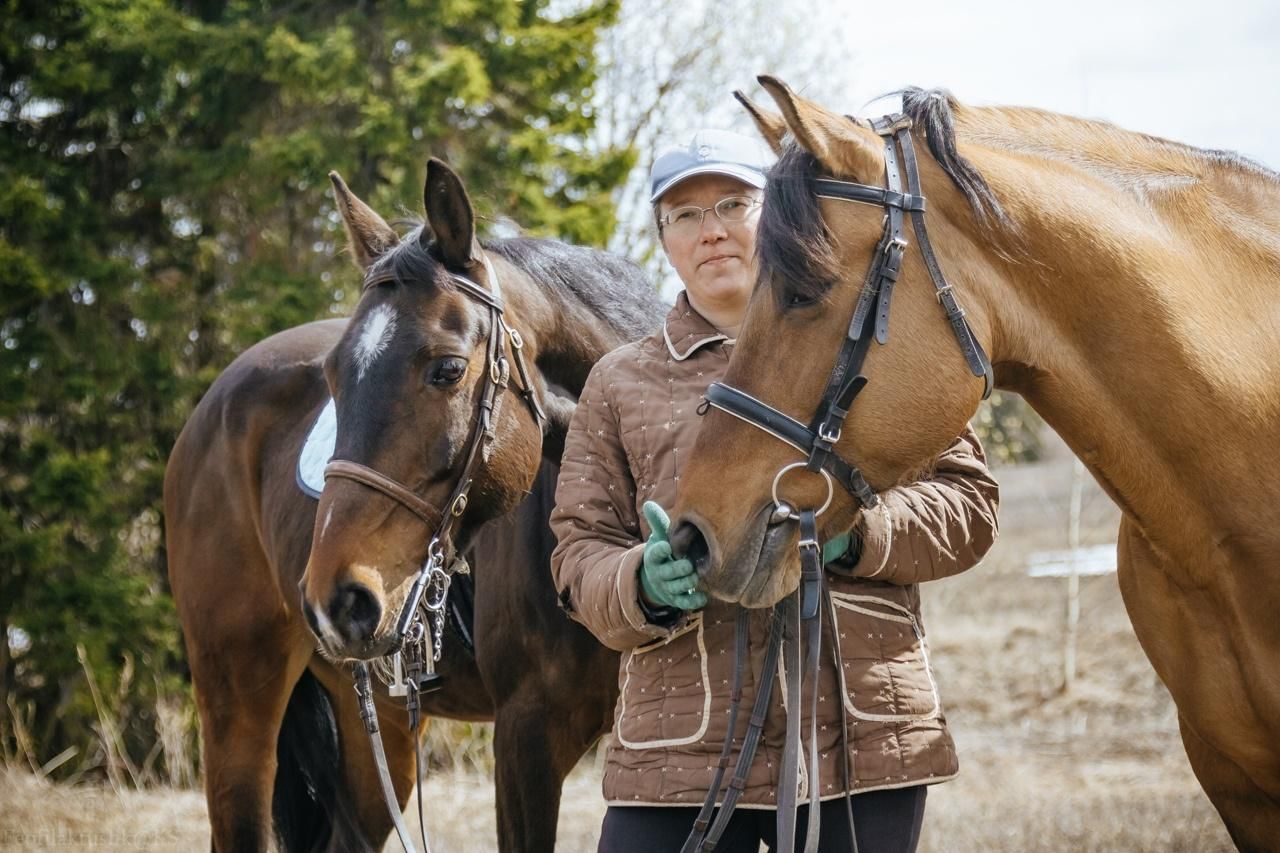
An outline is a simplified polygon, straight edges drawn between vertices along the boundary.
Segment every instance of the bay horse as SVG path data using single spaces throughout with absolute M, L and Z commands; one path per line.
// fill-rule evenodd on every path
M 248 349 L 219 376 L 195 409 L 173 448 L 164 483 L 170 583 L 183 627 L 203 732 L 206 788 L 214 850 L 264 850 L 275 834 L 283 849 L 380 849 L 392 827 L 352 685 L 351 660 L 377 656 L 375 645 L 330 643 L 307 624 L 375 626 L 425 557 L 428 531 L 406 507 L 349 479 L 329 479 L 317 503 L 294 483 L 298 453 L 313 422 L 331 394 L 337 410 L 336 456 L 370 465 L 430 501 L 450 486 L 475 415 L 492 314 L 455 285 L 460 274 L 494 289 L 500 276 L 507 324 L 520 331 L 531 385 L 547 415 L 542 425 L 510 391 L 495 401 L 492 439 L 484 449 L 454 543 L 470 553 L 474 580 L 474 656 L 455 635 L 445 634 L 441 688 L 422 697 L 424 714 L 463 720 L 494 720 L 497 835 L 502 850 L 550 850 L 554 846 L 561 782 L 582 754 L 611 725 L 618 659 L 560 611 L 548 566 L 554 540 L 547 526 L 565 428 L 587 373 L 600 355 L 656 327 L 665 309 L 639 269 L 613 256 L 548 240 L 511 239 L 480 246 L 475 237 L 474 213 L 462 182 L 443 162 L 432 159 L 425 180 L 426 223 L 402 237 L 331 174 L 356 266 L 385 273 L 362 294 L 351 320 L 318 321 L 282 332 Z M 382 692 L 376 697 L 396 795 L 403 808 L 415 781 L 415 751 L 404 708 Z
M 797 470 L 779 487 L 774 475 L 813 445 L 842 341 L 870 340 L 843 430 L 828 430 L 833 452 L 860 471 L 871 489 L 868 509 L 839 486 L 820 530 L 832 535 L 874 508 L 874 493 L 914 476 L 961 431 L 985 392 L 979 353 L 986 350 L 996 386 L 1020 393 L 1066 441 L 1124 512 L 1117 539 L 1119 583 L 1137 638 L 1176 703 L 1183 740 L 1193 770 L 1241 850 L 1274 850 L 1280 841 L 1280 479 L 1274 475 L 1280 420 L 1280 175 L 1235 155 L 1196 148 L 1038 109 L 964 106 L 943 91 L 905 90 L 903 120 L 857 121 L 801 97 L 776 78 L 759 78 L 781 114 L 740 98 L 780 157 L 765 193 L 758 240 L 759 276 L 724 384 L 729 390 L 709 410 L 673 510 L 673 546 L 694 557 L 709 592 L 751 606 L 767 606 L 797 587 L 796 526 L 769 513 L 778 487 L 790 504 L 818 506 L 831 486 L 813 473 Z M 876 252 L 901 255 L 890 315 L 886 295 L 884 342 L 872 322 L 855 336 L 854 312 Z M 919 187 L 883 188 L 906 156 L 896 127 L 920 142 Z M 903 230 L 901 247 L 886 240 L 893 207 L 929 226 Z M 758 428 L 767 413 L 776 432 Z

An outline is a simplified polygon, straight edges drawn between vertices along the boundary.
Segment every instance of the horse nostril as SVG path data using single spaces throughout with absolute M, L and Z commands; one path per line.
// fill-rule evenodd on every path
M 699 529 L 693 522 L 682 519 L 670 534 L 669 540 L 671 544 L 673 555 L 689 559 L 693 564 L 695 569 L 701 574 L 706 567 L 709 550 L 706 540 Z
M 370 639 L 376 630 L 381 616 L 381 607 L 377 600 L 369 589 L 359 584 L 344 584 L 339 589 L 330 610 L 334 626 L 352 643 Z

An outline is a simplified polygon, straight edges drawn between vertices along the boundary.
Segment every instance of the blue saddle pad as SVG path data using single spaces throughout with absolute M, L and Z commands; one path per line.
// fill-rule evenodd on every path
M 313 425 L 300 452 L 296 472 L 296 480 L 301 491 L 313 498 L 319 498 L 324 486 L 324 468 L 333 456 L 336 442 L 336 409 L 334 401 L 330 398 Z

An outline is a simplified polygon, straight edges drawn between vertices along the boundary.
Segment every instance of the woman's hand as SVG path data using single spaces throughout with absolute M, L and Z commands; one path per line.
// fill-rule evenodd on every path
M 707 604 L 707 595 L 697 589 L 699 580 L 692 564 L 688 559 L 674 559 L 668 537 L 669 518 L 666 512 L 655 502 L 649 501 L 643 505 L 642 510 L 652 531 L 643 553 L 643 561 L 640 572 L 642 594 L 647 602 L 652 605 L 672 607 L 687 611 L 700 609 Z

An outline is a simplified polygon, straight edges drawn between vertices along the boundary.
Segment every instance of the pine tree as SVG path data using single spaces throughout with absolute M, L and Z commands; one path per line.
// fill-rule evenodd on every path
M 182 670 L 177 628 L 164 586 L 159 493 L 167 451 L 198 396 L 237 352 L 272 332 L 350 308 L 355 284 L 325 175 L 336 168 L 375 208 L 419 213 L 425 159 L 440 155 L 462 174 L 486 224 L 603 246 L 616 225 L 611 196 L 634 161 L 631 150 L 588 151 L 596 37 L 617 15 L 617 0 L 604 0 L 557 17 L 546 0 L 403 0 L 381 3 L 190 0 L 8 0 L 0 42 L 0 520 L 0 695 L 6 748 L 14 748 L 10 703 L 32 724 L 37 761 L 88 739 L 94 713 L 75 647 L 80 644 L 106 696 L 117 694 L 128 661 L 158 678 L 139 678 L 116 712 L 133 722 L 126 746 L 137 758 L 150 748 L 153 694 L 178 685 Z

